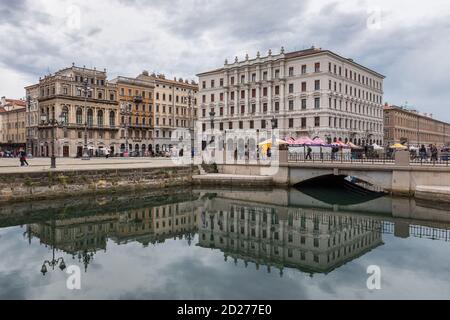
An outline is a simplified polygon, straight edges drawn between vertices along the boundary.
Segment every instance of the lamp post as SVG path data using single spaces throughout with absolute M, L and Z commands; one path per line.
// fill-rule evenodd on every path
M 60 125 L 64 125 L 65 123 L 66 117 L 64 113 L 61 113 L 59 117 L 59 121 L 53 118 L 51 120 L 49 114 L 42 114 L 41 116 L 41 120 L 45 125 L 50 126 L 51 126 L 52 130 L 52 148 L 51 163 L 51 167 L 52 169 L 56 169 L 56 157 L 55 153 L 56 137 L 56 130 L 59 124 Z
M 132 108 L 132 105 L 129 103 L 122 105 L 122 113 L 125 117 L 124 125 L 125 129 L 125 155 L 128 156 L 129 154 L 129 125 Z
M 31 121 L 31 96 L 29 95 L 27 95 L 27 101 L 28 117 L 27 138 L 27 155 L 31 155 L 32 151 L 31 143 L 32 139 L 31 134 L 31 127 L 30 129 Z
M 41 269 L 41 273 L 42 273 L 44 277 L 48 271 L 48 270 L 47 266 L 53 269 L 54 271 L 55 267 L 59 267 L 62 272 L 66 269 L 66 265 L 64 259 L 61 257 L 57 259 L 55 257 L 55 233 L 56 231 L 55 220 L 53 220 L 51 225 L 52 233 L 52 259 L 51 261 L 47 260 L 44 261 L 42 266 Z
M 89 93 L 93 90 L 89 87 L 88 78 L 85 78 L 83 84 L 84 101 L 85 117 L 84 139 L 84 144 L 83 151 L 82 160 L 90 160 L 90 157 L 88 149 L 88 142 L 87 131 L 88 126 L 87 111 L 87 101 Z
M 215 139 L 214 138 L 214 125 L 215 115 L 216 115 L 213 109 L 209 114 L 210 115 L 211 129 L 211 133 L 212 137 L 211 138 L 211 142 L 209 143 L 213 143 Z

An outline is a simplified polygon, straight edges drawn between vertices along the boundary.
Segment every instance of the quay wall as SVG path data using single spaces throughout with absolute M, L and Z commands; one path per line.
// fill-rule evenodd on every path
M 192 177 L 199 174 L 199 168 L 187 166 L 181 167 L 150 168 L 116 169 L 72 170 L 44 171 L 40 172 L 6 173 L 0 174 L 0 203 L 20 201 L 49 199 L 70 197 L 82 195 L 103 194 L 117 193 L 123 191 L 136 191 L 158 189 L 180 186 L 190 186 L 192 183 Z

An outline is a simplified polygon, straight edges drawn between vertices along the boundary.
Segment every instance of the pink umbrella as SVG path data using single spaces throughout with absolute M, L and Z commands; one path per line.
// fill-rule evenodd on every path
M 308 137 L 301 137 L 297 139 L 291 144 L 298 145 L 313 145 L 314 143 L 315 142 Z
M 313 140 L 313 144 L 317 146 L 323 146 L 327 145 L 322 139 L 318 138 L 317 138 Z

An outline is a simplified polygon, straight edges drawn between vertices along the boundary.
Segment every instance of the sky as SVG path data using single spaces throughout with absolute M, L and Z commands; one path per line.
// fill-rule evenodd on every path
M 448 110 L 450 74 L 450 2 L 446 0 L 413 1 L 359 0 L 332 1 L 328 0 L 284 1 L 259 0 L 255 2 L 235 0 L 0 0 L 0 96 L 19 98 L 26 96 L 23 87 L 38 82 L 40 77 L 75 63 L 79 66 L 106 68 L 110 79 L 119 76 L 136 76 L 144 70 L 164 74 L 169 78 L 178 77 L 197 80 L 196 74 L 223 66 L 225 59 L 233 62 L 235 55 L 243 60 L 247 52 L 251 58 L 259 51 L 264 54 L 270 49 L 277 54 L 282 46 L 289 52 L 315 46 L 333 51 L 377 71 L 385 76 L 385 103 L 413 107 L 436 118 L 450 122 L 450 114 Z

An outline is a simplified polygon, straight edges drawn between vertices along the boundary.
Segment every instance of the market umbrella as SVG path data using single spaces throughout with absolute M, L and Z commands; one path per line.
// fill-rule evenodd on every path
M 348 145 L 351 149 L 364 149 L 361 147 L 356 145 L 351 142 L 349 142 Z
M 273 139 L 269 139 L 258 144 L 261 149 L 263 154 L 267 154 L 267 150 L 272 147 L 273 142 L 274 142 L 275 146 L 283 145 L 287 145 L 288 143 L 285 141 L 280 139 L 276 139 L 273 141 L 271 140 Z
M 304 146 L 307 145 L 313 145 L 314 143 L 314 141 L 308 137 L 301 137 L 297 139 L 291 144 L 296 145 Z
M 407 147 L 399 143 L 397 143 L 389 147 L 392 149 L 396 149 L 403 150 L 409 149 Z
M 313 141 L 313 145 L 316 146 L 326 146 L 327 144 L 326 142 L 319 138 L 315 138 Z
M 384 148 L 380 146 L 375 143 L 376 144 L 374 144 L 371 146 L 375 149 L 373 150 L 383 150 Z

